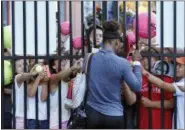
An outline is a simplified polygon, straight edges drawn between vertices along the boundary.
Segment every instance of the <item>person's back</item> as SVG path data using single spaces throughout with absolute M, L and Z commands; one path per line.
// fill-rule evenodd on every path
M 89 84 L 89 88 L 90 92 L 88 96 L 88 101 L 87 103 L 95 109 L 106 115 L 119 116 L 123 115 L 123 108 L 121 104 L 121 86 L 120 82 L 122 78 L 122 71 L 124 64 L 128 64 L 128 61 L 115 55 L 111 50 L 107 50 L 103 49 L 105 50 L 101 50 L 93 56 L 92 60 L 92 64 L 90 69 Z

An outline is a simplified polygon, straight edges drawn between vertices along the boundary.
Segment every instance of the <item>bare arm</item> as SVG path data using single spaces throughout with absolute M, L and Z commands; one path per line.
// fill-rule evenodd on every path
M 136 94 L 133 92 L 131 90 L 126 83 L 124 83 L 123 92 L 124 97 L 126 101 L 128 104 L 129 105 L 131 105 L 135 103 L 136 101 Z
M 53 74 L 50 78 L 50 84 L 58 84 L 59 81 L 68 79 L 71 75 L 72 75 L 73 71 L 70 67 L 69 69 L 64 70 L 56 74 Z
M 58 86 L 58 82 L 62 80 L 66 82 L 68 82 L 70 80 L 70 76 L 74 75 L 75 74 L 81 70 L 81 66 L 80 66 L 79 62 L 76 62 L 72 67 L 64 70 L 56 74 L 53 74 L 50 78 L 50 88 L 51 92 L 57 89 L 55 88 Z
M 42 85 L 41 97 L 41 101 L 46 101 L 48 96 L 48 88 L 47 84 L 43 84 L 45 85 Z
M 40 77 L 38 76 L 32 84 L 28 84 L 28 96 L 30 97 L 34 97 L 36 93 L 38 85 L 39 85 L 40 81 Z
M 162 108 L 161 103 L 161 101 L 152 101 L 149 99 L 145 97 L 142 97 L 141 101 L 142 103 L 145 107 L 158 108 Z M 172 99 L 168 100 L 164 100 L 164 108 L 167 109 L 172 109 L 174 106 L 174 100 Z
M 16 76 L 16 80 L 18 84 L 18 87 L 22 86 L 21 85 L 24 81 L 28 81 L 29 79 L 34 78 L 32 77 L 36 74 L 28 73 L 21 73 L 23 74 L 19 74 Z
M 167 109 L 172 109 L 174 107 L 174 103 L 173 99 L 169 100 L 164 100 L 164 108 Z M 152 101 L 152 104 L 153 108 L 162 108 L 161 103 L 161 101 Z
M 151 74 L 147 71 L 143 69 L 142 74 L 148 78 L 149 82 L 150 82 L 155 85 L 157 86 L 155 87 L 161 88 L 169 92 L 175 93 L 175 86 L 174 88 L 173 84 L 165 82 L 159 78 Z

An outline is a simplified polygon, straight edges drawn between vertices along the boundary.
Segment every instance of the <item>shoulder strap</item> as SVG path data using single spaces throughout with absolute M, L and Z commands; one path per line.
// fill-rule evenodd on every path
M 89 75 L 91 64 L 91 62 L 93 54 L 92 52 L 91 54 L 89 54 L 87 59 L 86 66 L 86 86 L 87 88 L 85 93 L 84 102 L 84 107 L 86 105 L 87 99 L 87 95 L 89 88 L 89 82 L 88 84 L 89 80 Z

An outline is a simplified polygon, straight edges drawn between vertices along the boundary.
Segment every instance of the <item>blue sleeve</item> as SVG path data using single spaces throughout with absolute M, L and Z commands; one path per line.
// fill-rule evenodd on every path
M 140 92 L 141 91 L 142 83 L 142 79 L 141 66 L 137 65 L 136 64 L 133 68 L 133 71 L 130 64 L 128 63 L 130 62 L 126 62 L 121 66 L 123 66 L 122 71 L 123 69 L 122 77 L 123 79 L 132 90 L 136 92 Z

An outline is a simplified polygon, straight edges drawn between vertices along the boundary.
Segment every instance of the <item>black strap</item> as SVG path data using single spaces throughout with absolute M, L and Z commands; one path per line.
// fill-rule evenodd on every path
M 87 101 L 87 97 L 89 89 L 89 74 L 91 65 L 91 61 L 93 56 L 93 54 L 90 54 L 90 55 L 87 61 L 86 60 L 87 65 L 87 69 L 86 78 L 86 87 L 87 87 L 84 98 L 83 106 L 85 107 Z

